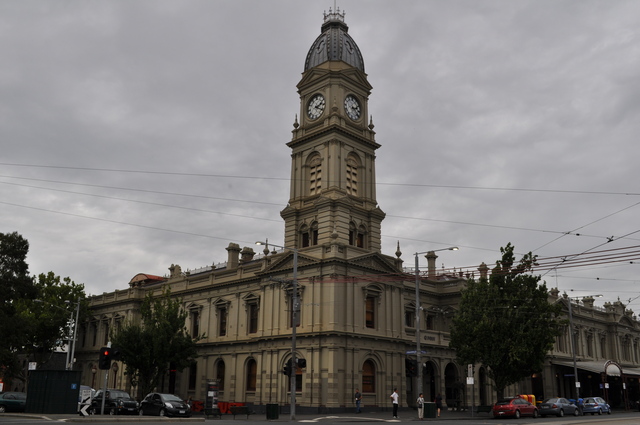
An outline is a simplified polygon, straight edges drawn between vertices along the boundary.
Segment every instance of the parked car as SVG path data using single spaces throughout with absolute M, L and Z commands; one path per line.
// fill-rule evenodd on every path
M 19 392 L 0 392 L 0 413 L 11 412 L 24 412 L 26 404 L 26 394 Z
M 600 415 L 604 413 L 611 414 L 611 408 L 609 404 L 605 400 L 600 397 L 585 397 L 583 400 L 583 414 L 591 413 L 592 415 L 596 414 L 596 413 Z
M 522 398 L 516 397 L 514 398 L 506 398 L 495 403 L 492 409 L 492 415 L 494 418 L 505 417 L 513 417 L 517 419 L 523 416 L 532 416 L 533 418 L 537 418 L 539 413 L 538 408 L 528 401 Z
M 578 406 L 565 398 L 548 398 L 542 402 L 539 406 L 539 412 L 542 417 L 549 415 L 554 415 L 562 418 L 565 414 L 573 414 L 574 416 L 578 416 L 580 412 Z
M 124 390 L 108 389 L 106 393 L 104 412 L 113 415 L 130 414 L 137 415 L 138 413 L 139 404 Z M 98 390 L 92 400 L 90 410 L 91 414 L 100 414 L 102 409 L 102 400 L 103 390 Z
M 150 392 L 140 404 L 139 415 L 173 416 L 190 417 L 191 415 L 191 410 L 189 405 L 179 397 L 173 394 L 151 393 Z

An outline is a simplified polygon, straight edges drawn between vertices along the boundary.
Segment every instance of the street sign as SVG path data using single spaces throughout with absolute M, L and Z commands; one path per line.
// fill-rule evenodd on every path
M 88 410 L 91 405 L 92 404 L 84 404 L 80 410 L 80 415 L 83 416 L 89 416 L 90 414 Z

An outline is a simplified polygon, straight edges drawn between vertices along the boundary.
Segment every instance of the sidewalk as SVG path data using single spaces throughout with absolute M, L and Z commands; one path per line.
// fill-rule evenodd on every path
M 70 422 L 92 423 L 97 422 L 179 422 L 209 422 L 224 423 L 237 421 L 264 422 L 290 422 L 290 414 L 287 410 L 285 413 L 279 413 L 278 418 L 267 420 L 266 413 L 251 414 L 248 418 L 244 415 L 237 415 L 235 420 L 232 414 L 223 414 L 221 418 L 207 419 L 200 413 L 196 413 L 190 418 L 174 418 L 151 416 L 124 415 L 120 416 L 100 415 L 93 415 L 85 417 L 79 415 L 65 414 L 4 413 L 0 417 L 18 417 Z M 369 411 L 365 408 L 360 415 L 353 412 L 333 413 L 296 413 L 296 422 L 317 422 L 327 418 L 333 421 L 358 422 L 371 422 L 382 421 L 399 422 L 418 421 L 416 410 L 407 408 L 399 410 L 399 419 L 393 419 L 391 408 L 387 411 L 375 410 Z M 457 420 L 472 419 L 470 411 L 462 412 L 444 411 L 439 418 L 425 418 L 424 421 L 447 420 Z M 474 413 L 473 419 L 489 418 L 488 413 Z
M 120 416 L 98 415 L 83 417 L 78 415 L 60 414 L 2 413 L 0 417 L 6 417 L 29 418 L 58 421 L 83 423 L 116 422 L 185 422 L 208 423 L 212 422 L 226 425 L 245 422 L 290 422 L 290 413 L 280 413 L 277 419 L 266 420 L 266 413 L 252 414 L 248 419 L 243 415 L 239 415 L 234 419 L 233 415 L 224 414 L 221 419 L 206 419 L 201 414 L 197 413 L 191 418 L 169 418 L 165 417 L 125 415 Z M 364 408 L 362 414 L 356 414 L 352 412 L 338 413 L 320 413 L 314 414 L 310 413 L 296 414 L 296 422 L 322 422 L 326 423 L 345 422 L 426 422 L 478 420 L 491 418 L 488 413 L 474 413 L 472 418 L 471 411 L 443 411 L 440 417 L 434 418 L 426 418 L 422 421 L 418 420 L 415 409 L 404 408 L 399 410 L 399 418 L 393 419 L 391 409 L 384 411 L 376 410 L 368 411 Z M 640 411 L 614 411 L 613 415 L 604 415 L 599 418 L 606 420 L 625 420 L 631 417 L 638 417 L 640 424 Z M 554 422 L 554 425 L 576 425 L 590 421 L 591 415 L 587 415 L 584 422 L 581 417 L 570 416 L 559 422 Z

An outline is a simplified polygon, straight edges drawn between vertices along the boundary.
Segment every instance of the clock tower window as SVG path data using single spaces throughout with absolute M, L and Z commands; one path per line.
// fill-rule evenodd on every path
M 354 246 L 361 248 L 365 248 L 365 230 L 363 226 L 356 227 L 353 223 L 350 225 L 349 238 L 349 245 Z
M 305 247 L 314 246 L 318 244 L 318 227 L 317 222 L 313 222 L 311 226 L 304 225 L 301 229 L 300 233 L 301 239 L 301 247 Z
M 348 194 L 356 196 L 358 195 L 358 161 L 354 157 L 350 156 L 347 161 L 346 168 L 346 189 Z
M 319 155 L 314 155 L 308 162 L 309 166 L 308 167 L 309 173 L 308 177 L 309 191 L 309 195 L 314 195 L 319 194 L 322 188 L 322 167 L 321 160 Z

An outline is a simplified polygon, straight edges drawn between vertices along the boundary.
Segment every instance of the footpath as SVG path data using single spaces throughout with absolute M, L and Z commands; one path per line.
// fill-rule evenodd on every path
M 266 414 L 251 414 L 248 418 L 244 415 L 237 415 L 235 419 L 231 414 L 223 414 L 221 418 L 212 418 L 206 419 L 201 413 L 196 413 L 190 418 L 174 418 L 150 416 L 121 415 L 123 416 L 95 415 L 84 417 L 79 415 L 63 414 L 48 414 L 6 413 L 0 414 L 0 425 L 3 418 L 11 417 L 16 418 L 80 423 L 131 422 L 213 422 L 227 425 L 237 422 L 291 422 L 289 412 L 279 414 L 277 419 L 267 419 Z M 301 414 L 296 414 L 295 422 L 308 423 L 365 422 L 391 422 L 395 423 L 410 422 L 428 422 L 478 420 L 489 419 L 489 414 L 484 412 L 476 413 L 472 415 L 470 411 L 443 411 L 440 417 L 419 420 L 415 410 L 405 408 L 400 410 L 398 419 L 393 418 L 391 410 L 385 411 L 368 411 L 364 408 L 362 414 L 349 413 L 311 414 L 307 413 Z M 627 420 L 636 416 L 640 424 L 640 411 L 614 411 L 613 415 L 604 415 L 599 418 L 614 421 L 619 420 Z M 590 422 L 591 415 L 586 415 L 582 421 L 582 417 L 566 417 L 561 421 L 554 421 L 553 425 L 576 425 Z

